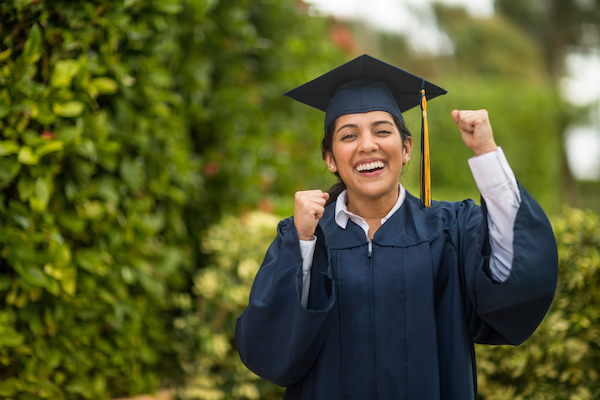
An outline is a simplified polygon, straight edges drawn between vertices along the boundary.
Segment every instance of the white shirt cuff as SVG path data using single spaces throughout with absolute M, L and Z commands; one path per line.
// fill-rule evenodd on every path
M 507 186 L 509 190 L 516 194 L 517 202 L 520 203 L 520 194 L 514 173 L 511 168 L 501 147 L 498 147 L 498 150 L 479 156 L 473 157 L 468 160 L 469 165 L 476 184 L 480 192 L 484 198 L 491 194 L 495 194 L 492 188 L 505 185 Z
M 305 307 L 307 307 L 310 282 L 311 269 L 316 245 L 317 238 L 314 234 L 309 241 L 299 240 L 301 253 L 303 259 L 302 270 L 303 281 L 302 283 L 301 304 Z

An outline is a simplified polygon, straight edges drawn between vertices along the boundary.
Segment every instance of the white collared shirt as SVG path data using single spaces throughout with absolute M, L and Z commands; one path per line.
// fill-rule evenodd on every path
M 335 220 L 338 226 L 345 230 L 349 220 L 357 224 L 364 230 L 369 240 L 369 227 L 367 223 L 363 218 L 348 211 L 347 206 L 347 192 L 345 189 L 338 197 L 336 201 Z M 380 220 L 382 226 L 402 205 L 406 197 L 406 191 L 403 186 L 399 184 L 399 195 L 397 201 L 394 206 L 386 216 Z
M 499 282 L 504 282 L 510 274 L 513 256 L 513 231 L 514 223 L 521 200 L 516 179 L 501 148 L 496 151 L 469 159 L 468 162 L 476 184 L 482 196 L 485 200 L 488 212 L 488 224 L 491 252 L 489 267 L 493 278 Z M 342 229 L 346 229 L 349 220 L 354 222 L 362 228 L 368 240 L 371 241 L 368 235 L 369 227 L 363 218 L 348 211 L 347 206 L 347 192 L 343 191 L 337 198 L 335 213 L 335 221 Z M 314 235 L 309 241 L 300 241 L 300 246 L 303 259 L 303 286 L 301 300 L 303 306 L 307 305 L 310 282 L 310 271 L 317 239 Z M 399 196 L 397 202 L 387 215 L 381 221 L 382 225 L 401 207 L 406 197 L 406 192 L 403 186 L 399 184 Z

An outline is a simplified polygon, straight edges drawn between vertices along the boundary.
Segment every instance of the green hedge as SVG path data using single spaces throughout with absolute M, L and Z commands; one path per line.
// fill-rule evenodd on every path
M 212 253 L 213 257 L 209 265 L 197 273 L 194 279 L 194 300 L 197 304 L 198 315 L 189 314 L 177 322 L 193 332 L 198 332 L 202 337 L 202 355 L 196 375 L 179 394 L 184 399 L 281 399 L 284 390 L 259 378 L 245 367 L 241 362 L 235 346 L 235 327 L 237 318 L 247 305 L 251 286 L 268 247 L 274 238 L 279 218 L 271 214 L 255 211 L 238 218 L 229 216 L 207 231 L 203 244 L 205 251 Z
M 281 93 L 315 74 L 310 68 L 322 69 L 341 56 L 328 40 L 327 21 L 303 16 L 293 0 L 180 0 L 68 1 L 11 0 L 0 2 L 0 305 L 0 398 L 51 399 L 107 398 L 154 391 L 159 385 L 176 384 L 203 366 L 196 365 L 203 352 L 209 352 L 204 335 L 184 324 L 196 313 L 191 294 L 193 274 L 205 264 L 201 246 L 201 232 L 225 210 L 261 202 L 265 193 L 275 197 L 295 184 L 295 155 L 301 156 L 303 147 L 313 149 L 318 137 L 306 128 L 320 117 L 283 100 Z
M 178 313 L 176 299 L 186 291 L 194 265 L 184 209 L 197 199 L 203 188 L 200 170 L 181 110 L 183 102 L 166 79 L 169 58 L 176 56 L 167 51 L 172 35 L 169 20 L 173 11 L 165 1 L 142 7 L 136 2 L 68 2 L 10 1 L 0 5 L 3 20 L 0 83 L 0 215 L 0 294 L 3 305 L 0 315 L 0 396 L 20 398 L 99 398 L 152 391 L 169 372 L 179 372 L 178 351 L 173 345 L 172 314 Z
M 549 400 L 564 399 L 574 400 L 597 399 L 600 395 L 599 377 L 600 365 L 600 296 L 597 289 L 600 285 L 600 221 L 598 215 L 576 209 L 566 209 L 553 223 L 559 247 L 560 275 L 558 288 L 552 308 L 534 335 L 519 347 L 503 346 L 477 346 L 479 399 L 507 400 L 530 399 Z M 234 346 L 235 320 L 247 304 L 250 287 L 268 246 L 276 234 L 277 217 L 259 211 L 238 218 L 228 217 L 209 231 L 205 250 L 215 253 L 215 257 L 211 264 L 196 275 L 194 287 L 200 312 L 194 321 L 187 321 L 187 325 L 202 332 L 205 348 L 201 373 L 181 396 L 190 399 L 272 399 L 281 398 L 282 389 L 266 382 L 244 369 Z M 202 325 L 203 320 L 213 321 L 210 325 Z
M 597 289 L 600 285 L 600 220 L 597 214 L 576 209 L 565 209 L 561 218 L 554 219 L 553 224 L 558 243 L 559 257 L 559 281 L 556 296 L 550 311 L 534 335 L 520 347 L 497 347 L 481 346 L 477 347 L 481 399 L 506 400 L 536 399 L 571 400 L 590 400 L 600 398 L 600 310 L 600 294 Z

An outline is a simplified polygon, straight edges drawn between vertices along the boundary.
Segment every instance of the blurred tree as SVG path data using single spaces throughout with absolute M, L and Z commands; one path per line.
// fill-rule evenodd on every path
M 189 49 L 196 47 L 200 50 L 187 52 L 182 68 L 187 72 L 182 76 L 192 77 L 200 71 L 208 76 L 208 85 L 200 88 L 182 80 L 179 88 L 186 99 L 186 113 L 197 153 L 201 153 L 206 183 L 208 207 L 214 210 L 232 209 L 242 205 L 255 207 L 260 204 L 277 203 L 280 196 L 290 195 L 295 191 L 317 185 L 327 185 L 328 179 L 318 148 L 322 134 L 322 113 L 283 97 L 285 92 L 331 68 L 346 57 L 333 43 L 328 21 L 297 13 L 300 2 L 276 0 L 237 0 L 216 3 L 209 13 L 210 23 L 203 26 L 200 32 L 189 32 Z M 193 37 L 202 36 L 201 43 L 193 44 Z M 183 13 L 191 18 L 195 13 Z
M 577 0 L 534 0 L 530 1 L 508 0 L 495 0 L 495 7 L 497 12 L 514 23 L 536 41 L 536 45 L 542 53 L 544 58 L 544 70 L 551 75 L 557 88 L 566 72 L 566 65 L 565 60 L 570 53 L 580 53 L 585 54 L 591 51 L 599 52 L 600 46 L 600 1 L 596 0 L 581 1 Z M 568 165 L 566 155 L 563 150 L 562 159 L 562 179 L 564 198 L 567 202 L 573 205 L 578 205 L 593 201 L 595 194 L 589 197 L 584 189 L 576 181 Z M 569 123 L 581 123 L 589 111 L 584 108 L 573 115 Z
M 452 75 L 457 74 L 463 77 L 500 78 L 522 82 L 548 83 L 548 74 L 544 73 L 543 53 L 534 40 L 530 38 L 506 19 L 498 16 L 486 18 L 474 18 L 463 7 L 449 6 L 438 3 L 433 6 L 439 25 L 450 37 L 454 46 L 454 51 L 452 59 L 454 68 L 449 71 Z
M 535 39 L 544 57 L 544 66 L 546 71 L 556 78 L 560 78 L 564 73 L 564 60 L 571 47 L 583 47 L 598 46 L 600 42 L 600 1 L 596 0 L 583 1 L 573 0 L 533 0 L 529 1 L 509 0 L 495 0 L 495 7 L 498 13 L 507 17 Z

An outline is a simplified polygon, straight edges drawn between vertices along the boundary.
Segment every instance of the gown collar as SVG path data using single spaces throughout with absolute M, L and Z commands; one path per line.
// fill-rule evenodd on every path
M 342 229 L 346 229 L 349 220 L 353 221 L 363 229 L 368 236 L 369 226 L 363 218 L 348 211 L 347 204 L 347 190 L 343 190 L 338 197 L 335 204 L 335 221 Z M 385 224 L 391 217 L 402 205 L 406 197 L 406 191 L 402 185 L 398 184 L 399 195 L 396 203 L 386 216 L 381 219 L 381 225 Z
M 405 190 L 405 199 L 396 211 L 392 213 L 386 223 L 381 226 L 374 235 L 373 244 L 382 246 L 403 247 L 411 246 L 432 240 L 436 237 L 444 234 L 453 219 L 452 215 L 455 214 L 458 203 L 442 202 L 434 202 L 431 208 L 421 208 L 420 200 Z M 319 222 L 328 246 L 332 249 L 346 249 L 369 244 L 368 240 L 362 228 L 348 217 L 345 230 L 336 221 L 336 204 L 334 203 L 326 207 L 325 213 Z

